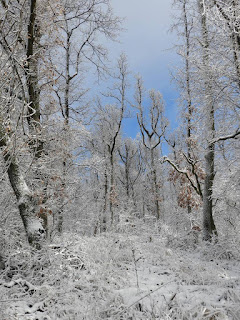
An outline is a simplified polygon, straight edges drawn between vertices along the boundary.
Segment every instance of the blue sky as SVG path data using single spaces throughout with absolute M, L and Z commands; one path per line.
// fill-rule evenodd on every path
M 110 50 L 113 56 L 118 56 L 120 52 L 125 52 L 128 58 L 130 70 L 135 74 L 140 73 L 143 77 L 146 89 L 154 88 L 160 91 L 163 95 L 166 105 L 166 114 L 170 121 L 172 127 L 176 127 L 177 117 L 177 109 L 176 105 L 177 91 L 175 87 L 171 82 L 171 77 L 168 69 L 173 69 L 175 65 L 179 64 L 179 59 L 173 47 L 177 40 L 175 35 L 169 32 L 173 19 L 172 17 L 173 11 L 171 7 L 171 0 L 112 0 L 112 5 L 114 13 L 121 17 L 126 17 L 123 26 L 126 30 L 120 36 L 120 44 L 115 43 Z M 139 130 L 134 119 L 125 120 L 124 127 L 124 133 L 134 138 Z

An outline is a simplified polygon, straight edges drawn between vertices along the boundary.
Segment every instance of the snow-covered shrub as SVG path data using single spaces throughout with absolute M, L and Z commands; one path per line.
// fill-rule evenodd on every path
M 122 303 L 122 298 L 117 292 L 126 282 L 126 278 L 127 266 L 132 259 L 131 247 L 129 244 L 129 240 L 124 237 L 121 239 L 113 235 L 89 238 L 65 234 L 64 238 L 56 243 L 46 247 L 38 252 L 32 252 L 28 249 L 22 250 L 17 252 L 9 258 L 7 267 L 1 277 L 1 294 L 0 298 L 3 302 L 4 307 L 2 319 L 7 318 L 12 320 L 45 319 L 101 319 L 108 318 L 112 314 L 118 310 Z

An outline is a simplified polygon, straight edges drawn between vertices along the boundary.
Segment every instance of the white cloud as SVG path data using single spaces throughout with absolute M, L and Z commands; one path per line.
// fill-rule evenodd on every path
M 177 40 L 176 34 L 169 32 L 173 21 L 173 11 L 171 5 L 172 0 L 112 0 L 113 9 L 115 14 L 121 17 L 126 17 L 123 26 L 127 30 L 121 34 L 120 38 L 121 44 L 114 44 L 111 50 L 111 56 L 116 59 L 120 52 L 124 51 L 127 54 L 130 68 L 134 73 L 140 73 L 143 77 L 146 89 L 154 88 L 161 91 L 166 102 L 166 112 L 173 125 L 176 125 L 176 114 L 177 112 L 175 100 L 177 96 L 177 93 L 174 86 L 171 82 L 171 77 L 169 73 L 169 68 L 173 69 L 175 64 L 179 62 L 179 58 L 174 49 L 170 50 L 176 44 Z
M 170 0 L 112 0 L 112 5 L 115 13 L 120 16 L 125 18 L 124 27 L 128 30 L 119 37 L 122 44 L 121 48 L 126 52 L 129 57 L 130 64 L 133 64 L 134 70 L 138 65 L 151 63 L 157 61 L 164 60 L 166 64 L 167 62 L 169 54 L 166 50 L 172 47 L 174 40 L 174 35 L 169 32 L 171 25 L 171 15 L 172 13 Z

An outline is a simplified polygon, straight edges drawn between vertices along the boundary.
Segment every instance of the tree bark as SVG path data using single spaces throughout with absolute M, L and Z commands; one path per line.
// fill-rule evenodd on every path
M 192 101 L 191 97 L 190 80 L 190 68 L 189 64 L 190 48 L 189 29 L 188 25 L 188 21 L 186 5 L 186 0 L 184 0 L 183 5 L 184 22 L 185 30 L 186 49 L 185 68 L 186 75 L 186 79 L 187 107 L 187 155 L 190 160 L 191 158 L 191 144 L 192 126 L 191 122 L 192 118 Z M 187 210 L 188 208 L 188 213 L 190 214 L 192 210 L 188 199 Z
M 107 228 L 107 205 L 108 187 L 108 182 L 107 167 L 107 163 L 104 172 L 104 191 L 103 202 L 104 200 L 103 208 L 101 216 L 100 227 L 100 232 L 106 232 Z
M 64 127 L 63 129 L 64 137 L 66 145 L 67 145 L 66 141 L 67 141 L 69 129 L 69 95 L 71 78 L 70 75 L 70 35 L 71 34 L 67 33 L 66 48 L 66 59 L 65 82 L 64 103 L 64 108 L 63 112 L 64 120 Z M 64 153 L 62 165 L 63 167 L 62 178 L 61 176 L 62 182 L 62 186 L 63 194 L 66 187 L 66 175 L 68 158 L 66 154 L 68 153 L 67 150 Z M 64 207 L 63 204 L 59 210 L 58 209 L 57 218 L 57 224 L 56 228 L 59 233 L 62 234 L 63 228 Z M 62 204 L 64 203 L 64 195 L 63 198 Z
M 151 170 L 152 182 L 152 186 L 154 197 L 154 199 L 155 213 L 158 221 L 160 218 L 160 212 L 159 195 L 159 188 L 157 182 L 157 177 L 155 165 L 154 154 L 154 150 L 156 149 L 152 149 L 150 150 L 151 158 Z
M 25 70 L 26 76 L 26 82 L 28 94 L 28 116 L 27 118 L 30 132 L 32 136 L 29 145 L 33 148 L 36 158 L 41 157 L 43 150 L 43 142 L 40 137 L 41 132 L 40 113 L 40 105 L 39 101 L 40 91 L 38 85 L 38 63 L 39 53 L 36 49 L 37 45 L 36 43 L 40 41 L 40 36 L 38 27 L 36 23 L 36 10 L 37 0 L 31 0 L 30 5 L 30 13 L 28 25 L 27 43 L 26 62 Z
M 111 225 L 113 225 L 114 221 L 114 208 L 113 210 L 114 204 L 114 198 L 115 194 L 114 183 L 114 165 L 113 154 L 113 150 L 110 156 L 110 209 L 111 221 Z
M 215 145 L 213 141 L 215 136 L 215 110 L 213 98 L 211 73 L 209 72 L 210 68 L 209 45 L 209 40 L 207 24 L 206 10 L 204 6 L 203 0 L 199 0 L 199 9 L 201 18 L 200 20 L 201 24 L 203 52 L 203 71 L 205 84 L 206 96 L 207 103 L 206 104 L 206 117 L 205 124 L 207 135 L 207 144 L 205 158 L 205 167 L 206 173 L 204 182 L 203 205 L 203 240 L 207 241 L 211 241 L 214 236 L 217 236 L 216 228 L 213 217 L 213 206 L 212 199 L 214 178 L 215 174 L 214 169 Z
M 207 153 L 205 156 L 205 163 L 206 177 L 204 183 L 203 204 L 203 239 L 207 241 L 211 241 L 213 236 L 218 234 L 217 233 L 216 228 L 213 218 L 213 210 L 212 195 L 212 191 L 214 179 L 214 145 L 209 144 L 207 148 Z
M 22 174 L 18 163 L 16 158 L 14 154 L 10 154 L 8 147 L 7 138 L 5 134 L 3 125 L 0 122 L 0 147 L 4 148 L 3 155 L 4 161 L 7 167 L 7 172 L 11 186 L 18 202 L 18 206 L 20 215 L 26 232 L 29 244 L 38 249 L 42 248 L 41 247 L 41 243 L 45 235 L 45 231 L 40 221 L 37 216 L 38 202 L 36 198 L 32 194 Z
M 41 247 L 41 242 L 43 238 L 45 231 L 40 221 L 37 217 L 37 199 L 34 198 L 24 179 L 23 175 L 21 174 L 19 166 L 14 156 L 12 156 L 10 161 L 11 161 L 7 171 L 9 177 L 10 183 L 13 189 L 18 202 L 18 206 L 19 210 L 27 236 L 29 244 L 38 249 L 42 248 Z M 5 159 L 6 163 L 9 159 Z M 6 157 L 9 158 L 9 156 Z

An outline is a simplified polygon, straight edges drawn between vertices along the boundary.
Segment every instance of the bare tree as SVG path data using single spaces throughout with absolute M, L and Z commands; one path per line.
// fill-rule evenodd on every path
M 44 230 L 37 216 L 37 211 L 39 207 L 39 203 L 38 199 L 30 189 L 22 172 L 22 168 L 16 154 L 16 149 L 21 140 L 19 135 L 20 131 L 20 124 L 22 124 L 23 134 L 28 135 L 27 142 L 34 154 L 34 158 L 37 159 L 42 151 L 42 143 L 40 138 L 41 132 L 39 103 L 38 72 L 37 67 L 38 63 L 39 45 L 38 29 L 36 27 L 36 1 L 34 0 L 26 5 L 25 1 L 1 2 L 2 27 L 0 34 L 0 41 L 3 63 L 1 72 L 6 81 L 1 83 L 1 145 L 10 183 L 17 199 L 19 210 L 27 235 L 30 244 L 39 248 Z M 25 119 L 27 119 L 29 133 L 26 133 Z
M 104 199 L 105 197 L 105 203 L 103 211 L 103 221 L 107 221 L 107 206 L 109 203 L 110 216 L 110 221 L 112 225 L 114 221 L 114 207 L 117 206 L 117 192 L 116 187 L 115 164 L 121 131 L 123 119 L 125 114 L 126 109 L 128 80 L 127 81 L 128 71 L 127 58 L 123 53 L 118 60 L 117 65 L 117 70 L 113 78 L 115 82 L 112 88 L 105 94 L 102 95 L 113 103 L 103 106 L 99 100 L 96 113 L 98 120 L 97 126 L 101 129 L 101 135 L 104 146 L 104 155 L 106 163 L 104 174 L 105 178 L 104 182 L 105 190 Z M 109 202 L 107 200 L 108 197 Z
M 183 163 L 168 158 L 164 159 L 171 164 L 175 171 L 175 175 L 185 176 L 185 180 L 203 200 L 203 238 L 209 242 L 217 233 L 213 218 L 214 192 L 218 187 L 215 183 L 215 177 L 221 173 L 220 158 L 226 158 L 226 151 L 235 154 L 234 145 L 231 139 L 237 139 L 239 135 L 239 121 L 238 108 L 239 102 L 238 65 L 239 56 L 237 11 L 239 13 L 239 4 L 235 1 L 216 1 L 175 0 L 175 5 L 182 11 L 176 24 L 179 34 L 183 39 L 184 43 L 179 50 L 185 65 L 177 74 L 177 82 L 181 90 L 181 104 L 182 110 L 188 106 L 187 118 L 185 113 L 182 119 L 186 117 L 187 127 L 187 147 L 178 145 L 174 147 L 180 153 Z M 204 162 L 205 173 L 201 168 Z M 197 15 L 195 8 L 197 3 L 198 9 Z M 235 120 L 229 122 L 230 118 Z M 202 179 L 204 181 L 202 189 Z
M 136 199 L 135 194 L 135 186 L 139 179 L 141 175 L 143 170 L 143 166 L 140 148 L 138 141 L 128 138 L 127 138 L 122 141 L 122 145 L 120 147 L 118 151 L 120 157 L 124 168 L 120 167 L 120 174 L 119 179 L 124 187 L 126 192 L 127 200 L 125 203 L 125 207 L 128 208 L 130 205 L 130 200 L 132 201 L 135 207 L 137 207 Z
M 183 64 L 182 68 L 175 73 L 174 78 L 180 90 L 180 95 L 179 104 L 181 108 L 181 116 L 182 122 L 181 129 L 175 134 L 175 138 L 164 136 L 173 153 L 175 159 L 165 157 L 165 159 L 172 167 L 170 174 L 170 178 L 174 185 L 178 184 L 178 204 L 182 207 L 187 208 L 189 214 L 193 209 L 200 206 L 203 197 L 202 190 L 202 183 L 204 171 L 201 167 L 201 154 L 198 142 L 196 136 L 197 132 L 196 128 L 197 114 L 194 97 L 194 83 L 193 79 L 194 69 L 193 61 L 194 57 L 194 43 L 193 39 L 194 35 L 194 21 L 192 16 L 192 2 L 188 0 L 174 0 L 175 8 L 180 11 L 177 22 L 173 25 L 173 29 L 179 34 L 183 42 L 177 46 L 178 52 L 182 59 Z
M 148 151 L 150 155 L 150 163 L 151 177 L 152 189 L 154 200 L 155 207 L 154 211 L 156 215 L 157 219 L 159 219 L 161 214 L 160 211 L 160 202 L 159 183 L 158 181 L 156 164 L 157 148 L 160 144 L 164 136 L 167 126 L 167 122 L 164 116 L 164 105 L 162 97 L 160 93 L 154 90 L 149 90 L 149 97 L 151 101 L 151 105 L 149 106 L 148 111 L 147 117 L 149 117 L 149 127 L 146 120 L 144 105 L 144 91 L 143 82 L 141 78 L 137 76 L 136 91 L 135 95 L 136 103 L 136 107 L 138 111 L 137 117 L 139 126 L 141 132 L 142 140 L 144 146 Z
M 70 146 L 68 142 L 75 133 L 70 130 L 71 125 L 70 122 L 77 123 L 86 122 L 88 104 L 83 99 L 85 95 L 89 90 L 84 84 L 84 79 L 86 75 L 86 68 L 91 70 L 93 75 L 94 67 L 100 77 L 109 71 L 106 63 L 107 57 L 107 50 L 98 39 L 104 37 L 109 40 L 115 40 L 120 27 L 120 19 L 114 16 L 112 12 L 109 0 L 100 1 L 98 0 L 87 0 L 77 1 L 61 0 L 60 7 L 54 21 L 59 28 L 62 40 L 57 41 L 59 53 L 56 60 L 55 49 L 50 58 L 55 74 L 56 82 L 53 88 L 59 104 L 62 116 L 64 120 L 63 127 L 63 134 L 65 141 L 66 149 L 63 153 L 63 157 L 62 168 L 63 172 L 62 177 L 62 188 L 65 189 L 66 185 L 66 177 L 69 165 L 72 161 L 68 158 L 71 153 Z M 57 222 L 57 228 L 60 233 L 62 232 L 63 218 L 63 206 L 62 206 L 58 213 Z M 61 57 L 64 51 L 63 60 Z

